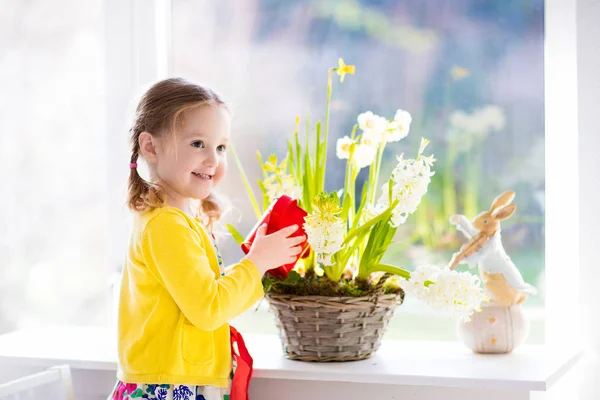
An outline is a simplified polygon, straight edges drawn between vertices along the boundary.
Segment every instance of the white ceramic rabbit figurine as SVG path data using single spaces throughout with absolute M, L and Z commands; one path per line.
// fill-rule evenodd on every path
M 527 294 L 536 294 L 536 289 L 532 286 L 525 283 L 519 271 L 505 251 L 502 244 L 500 230 L 500 221 L 509 218 L 516 211 L 516 205 L 511 204 L 515 196 L 515 191 L 507 191 L 497 197 L 488 211 L 483 212 L 470 221 L 463 215 L 455 215 L 450 218 L 450 222 L 469 239 L 453 257 L 449 265 L 450 270 L 454 268 L 459 264 L 466 263 L 471 267 L 479 265 L 482 280 L 487 291 L 496 302 L 502 305 L 508 306 L 521 303 L 527 298 Z

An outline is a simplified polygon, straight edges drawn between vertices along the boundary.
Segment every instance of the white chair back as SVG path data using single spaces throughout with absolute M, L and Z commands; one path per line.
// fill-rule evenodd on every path
M 58 400 L 74 400 L 74 394 L 70 368 L 67 364 L 50 368 L 38 373 L 36 373 L 6 382 L 0 382 L 0 400 L 31 400 L 39 398 L 41 393 L 52 392 L 52 398 Z M 60 397 L 56 397 L 60 392 Z

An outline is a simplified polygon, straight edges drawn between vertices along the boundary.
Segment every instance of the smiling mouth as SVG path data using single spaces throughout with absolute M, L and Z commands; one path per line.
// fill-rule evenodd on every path
M 210 180 L 213 178 L 213 175 L 206 174 L 200 173 L 192 172 L 193 175 L 201 179 Z

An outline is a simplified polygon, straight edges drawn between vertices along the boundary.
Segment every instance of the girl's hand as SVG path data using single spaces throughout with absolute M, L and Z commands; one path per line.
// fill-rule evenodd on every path
M 296 261 L 297 257 L 302 251 L 300 244 L 306 240 L 306 236 L 288 237 L 298 230 L 298 226 L 294 225 L 287 227 L 266 236 L 267 226 L 268 225 L 264 224 L 259 227 L 251 248 L 246 257 L 256 265 L 260 272 L 261 276 L 267 271 L 292 262 Z

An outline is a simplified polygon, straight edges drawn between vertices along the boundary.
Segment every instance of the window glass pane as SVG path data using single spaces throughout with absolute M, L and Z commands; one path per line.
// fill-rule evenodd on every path
M 285 155 L 296 115 L 324 120 L 327 69 L 336 66 L 339 57 L 356 66 L 357 74 L 334 84 L 326 187 L 330 190 L 342 188 L 345 163 L 335 157 L 335 139 L 349 134 L 358 114 L 368 110 L 391 119 L 398 108 L 408 110 L 414 119 L 409 137 L 387 147 L 382 176 L 387 176 L 395 164 L 397 154 L 414 155 L 422 136 L 432 140 L 429 149 L 438 159 L 430 188 L 416 215 L 412 215 L 399 232 L 397 240 L 416 239 L 410 246 L 389 251 L 385 260 L 411 268 L 425 261 L 445 265 L 464 240 L 448 222 L 448 217 L 457 211 L 471 217 L 489 207 L 494 197 L 508 189 L 516 190 L 517 214 L 502 223 L 503 245 L 527 281 L 543 290 L 525 303 L 533 320 L 530 342 L 543 341 L 544 203 L 544 12 L 542 0 L 511 2 L 483 2 L 474 0 L 401 2 L 381 0 L 314 1 L 228 0 L 218 1 L 173 0 L 172 72 L 214 88 L 230 102 L 234 111 L 234 140 L 251 183 L 261 177 L 255 153 Z M 395 338 L 456 340 L 453 321 L 435 315 L 419 302 L 409 299 L 399 310 L 386 337 Z M 232 199 L 242 218 L 237 226 L 246 233 L 255 222 L 254 214 L 234 164 L 220 189 Z M 245 330 L 275 333 L 273 318 L 262 309 L 246 313 L 239 321 Z M 225 260 L 232 264 L 243 255 L 232 239 L 222 245 Z M 367 177 L 366 171 L 359 176 L 358 188 Z
M 104 114 L 103 2 L 99 0 L 82 2 L 74 0 L 12 2 L 0 12 L 0 136 L 0 180 L 3 185 L 0 206 L 0 331 L 41 324 L 102 324 L 106 322 L 109 266 L 107 259 L 106 152 L 103 120 Z

